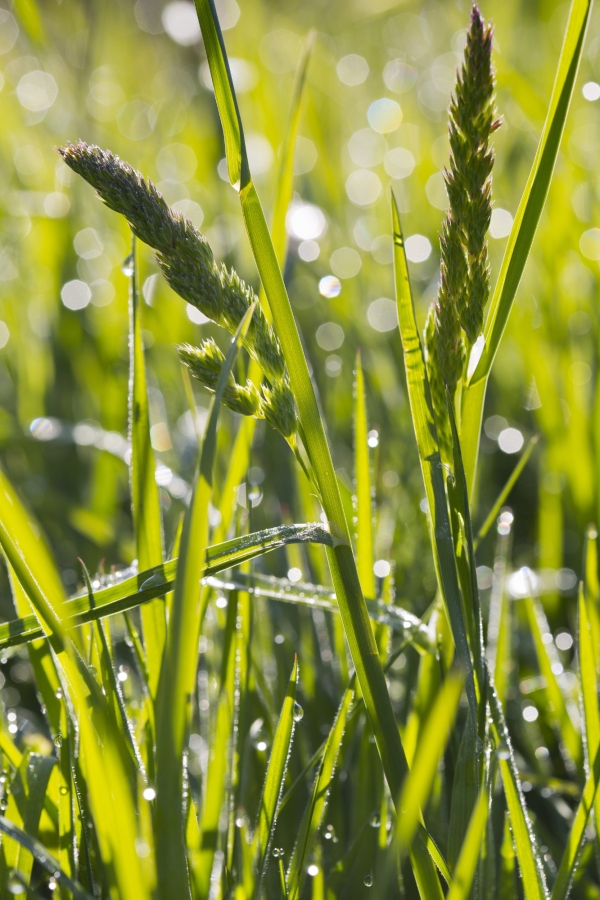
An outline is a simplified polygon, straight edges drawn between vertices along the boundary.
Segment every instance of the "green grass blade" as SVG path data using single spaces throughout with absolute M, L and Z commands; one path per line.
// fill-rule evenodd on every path
M 332 533 L 339 539 L 339 544 L 327 553 L 346 635 L 392 796 L 398 796 L 406 763 L 390 699 L 361 590 L 336 477 L 315 394 L 290 303 L 259 199 L 251 179 L 247 162 L 242 128 L 219 25 L 212 0 L 195 0 L 223 128 L 231 183 L 239 185 L 242 210 L 254 257 L 266 295 L 287 366 L 306 444 L 306 449 L 320 492 L 320 499 Z M 432 881 L 438 877 L 428 856 L 423 860 L 424 876 Z
M 208 767 L 201 820 L 200 850 L 196 873 L 196 880 L 199 896 L 203 900 L 210 895 L 210 880 L 215 854 L 218 844 L 219 826 L 225 794 L 226 780 L 229 758 L 229 746 L 234 722 L 236 661 L 237 591 L 232 591 L 229 596 L 226 624 L 223 641 L 223 654 L 221 670 L 221 680 L 215 726 Z
M 487 685 L 489 702 L 497 743 L 501 745 L 504 751 L 499 763 L 521 876 L 525 900 L 548 900 L 544 873 L 536 841 L 529 818 L 509 735 L 504 718 L 503 711 L 490 678 Z
M 469 649 L 468 632 L 458 582 L 454 550 L 436 430 L 422 346 L 417 326 L 402 233 L 397 206 L 392 194 L 392 209 L 394 240 L 394 264 L 398 317 L 404 357 L 408 395 L 429 511 L 428 516 L 431 541 L 439 583 L 445 602 L 459 660 L 464 673 L 467 692 L 473 717 L 477 720 L 477 705 L 472 662 Z
M 184 843 L 184 819 L 182 803 L 183 754 L 186 731 L 189 721 L 196 674 L 201 617 L 199 612 L 201 581 L 205 568 L 205 558 L 209 529 L 208 515 L 212 489 L 219 406 L 240 343 L 248 328 L 255 305 L 247 311 L 233 339 L 221 371 L 211 406 L 194 492 L 184 523 L 166 646 L 160 677 L 156 721 L 156 826 L 157 864 L 160 894 L 165 900 L 175 895 L 182 900 L 189 895 L 189 888 Z
M 600 777 L 600 751 L 598 751 L 586 781 L 581 800 L 577 808 L 556 879 L 551 894 L 551 900 L 566 900 L 572 885 L 585 836 L 587 824 L 594 806 L 594 801 L 597 794 L 598 781 Z
M 560 661 L 553 644 L 544 643 L 543 636 L 551 632 L 540 601 L 531 597 L 524 600 L 527 618 L 534 644 L 541 674 L 546 682 L 543 690 L 547 698 L 549 714 L 559 732 L 572 759 L 581 772 L 583 768 L 583 750 L 581 736 L 577 733 L 567 709 L 566 702 L 553 667 Z
M 591 617 L 588 612 L 589 607 L 594 605 L 592 600 L 591 604 L 580 583 L 579 594 L 579 657 L 580 681 L 584 715 L 585 737 L 584 747 L 585 751 L 586 772 L 590 772 L 600 749 L 600 714 L 598 706 L 597 663 L 598 661 L 598 646 L 594 639 Z M 594 818 L 596 823 L 600 823 L 600 794 L 596 792 L 594 803 Z M 596 843 L 600 839 L 597 834 Z
M 112 586 L 97 590 L 94 595 L 94 604 L 91 604 L 87 594 L 63 602 L 63 623 L 67 628 L 130 609 L 172 590 L 179 558 L 175 558 Z M 229 541 L 207 548 L 204 573 L 207 578 L 292 542 L 313 542 L 331 545 L 335 543 L 331 534 L 318 524 L 279 526 Z M 36 616 L 27 615 L 0 625 L 0 648 L 16 645 L 43 637 L 45 632 Z
M 410 773 L 403 787 L 398 806 L 402 813 L 398 814 L 393 844 L 395 853 L 403 853 L 410 847 L 420 822 L 421 812 L 427 802 L 436 772 L 454 722 L 463 684 L 462 678 L 451 674 L 445 681 L 436 698 L 421 734 Z
M 130 374 L 129 397 L 129 425 L 131 448 L 130 478 L 133 519 L 138 563 L 140 570 L 146 570 L 163 562 L 163 544 L 161 515 L 158 488 L 155 477 L 156 463 L 150 437 L 149 407 L 142 335 L 141 306 L 138 292 L 135 237 L 132 241 L 133 270 L 130 282 L 129 311 L 130 323 Z M 142 628 L 150 693 L 155 700 L 166 630 L 165 609 L 164 601 L 158 598 L 144 605 L 141 611 Z
M 489 800 L 487 789 L 484 785 L 480 791 L 454 871 L 454 876 L 446 900 L 468 900 L 473 880 L 481 851 L 488 816 Z
M 75 900 L 94 900 L 77 882 L 71 879 L 66 873 L 62 871 L 58 862 L 49 855 L 45 847 L 38 841 L 28 835 L 3 816 L 0 816 L 0 831 L 7 835 L 29 851 L 43 869 L 51 875 L 55 876 L 63 889 L 70 892 Z
M 522 454 L 514 468 L 506 483 L 500 492 L 489 513 L 479 530 L 473 546 L 475 552 L 479 545 L 484 538 L 495 521 L 501 509 L 530 458 L 533 451 L 538 442 L 540 435 L 536 434 L 530 440 L 525 450 Z
M 547 115 L 534 161 L 517 211 L 488 313 L 484 330 L 485 346 L 476 368 L 463 395 L 463 415 L 461 425 L 462 444 L 470 496 L 473 492 L 482 414 L 487 380 L 502 337 L 531 247 L 549 188 L 573 91 L 592 5 L 592 0 L 572 0 L 570 12 Z
M 296 656 L 274 738 L 259 806 L 257 821 L 253 839 L 253 848 L 258 876 L 255 887 L 254 897 L 260 896 L 260 886 L 268 864 L 273 834 L 277 820 L 279 802 L 283 792 L 288 759 L 292 743 L 295 724 L 294 717 L 294 708 L 299 670 L 297 657 Z
M 299 900 L 305 877 L 305 861 L 311 855 L 324 814 L 349 711 L 354 695 L 354 687 L 349 687 L 345 692 L 332 727 L 329 734 L 308 805 L 299 829 L 297 842 L 291 859 L 287 878 L 288 892 L 290 900 Z
M 356 516 L 357 520 L 356 543 L 357 568 L 363 593 L 367 597 L 376 597 L 374 568 L 372 521 L 373 516 L 372 503 L 373 505 L 368 439 L 368 429 L 364 377 L 360 354 L 358 353 L 356 359 L 354 422 L 355 487 L 356 495 Z

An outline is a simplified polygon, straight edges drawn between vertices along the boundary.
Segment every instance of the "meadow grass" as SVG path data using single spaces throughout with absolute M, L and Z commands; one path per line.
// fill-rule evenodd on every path
M 374 369 L 370 347 L 353 347 L 353 384 L 342 383 L 351 447 L 351 484 L 336 462 L 328 407 L 289 296 L 289 210 L 294 208 L 294 174 L 310 71 L 320 40 L 311 31 L 300 51 L 268 225 L 257 190 L 231 62 L 214 0 L 196 0 L 195 6 L 226 155 L 220 170 L 235 190 L 260 286 L 256 292 L 221 255 L 177 200 L 170 203 L 150 179 L 107 147 L 61 141 L 62 172 L 80 175 L 133 233 L 123 269 L 128 280 L 127 389 L 118 402 L 128 412 L 128 439 L 84 420 L 67 432 L 57 419 L 36 416 L 29 430 L 48 447 L 57 436 L 103 450 L 93 475 L 93 499 L 70 512 L 71 525 L 99 548 L 111 546 L 115 515 L 105 512 L 119 480 L 110 467 L 120 453 L 129 470 L 130 546 L 120 541 L 122 568 L 87 570 L 82 551 L 75 593 L 67 591 L 54 550 L 13 482 L 14 454 L 0 471 L 0 538 L 14 610 L 0 626 L 3 666 L 15 657 L 36 689 L 36 729 L 5 692 L 0 737 L 0 890 L 2 896 L 222 900 L 379 897 L 555 900 L 599 897 L 600 721 L 597 689 L 600 631 L 597 529 L 584 523 L 595 502 L 586 497 L 585 453 L 566 459 L 586 418 L 573 398 L 569 437 L 559 437 L 545 335 L 534 337 L 526 358 L 541 432 L 528 441 L 503 418 L 497 442 L 519 436 L 521 454 L 490 493 L 482 479 L 494 421 L 482 417 L 493 364 L 502 360 L 503 339 L 552 187 L 583 51 L 592 2 L 571 0 L 544 122 L 501 261 L 494 260 L 487 237 L 492 217 L 493 144 L 498 126 L 492 28 L 473 6 L 450 105 L 446 211 L 440 217 L 441 263 L 425 324 L 404 228 L 401 191 L 388 193 L 396 320 L 388 330 L 396 379 L 405 392 L 406 431 L 390 431 L 391 459 L 413 451 L 415 495 L 381 489 L 374 451 L 388 436 L 371 429 Z M 155 423 L 156 379 L 145 345 L 155 279 L 163 276 L 176 306 L 210 329 L 202 341 L 180 328 L 168 329 L 191 430 L 178 477 L 173 447 Z M 519 525 L 508 503 L 542 444 L 537 567 L 513 564 L 512 542 Z M 558 457 L 561 453 L 584 542 L 577 595 L 563 562 Z M 274 476 L 289 481 L 297 524 L 282 502 L 275 524 L 253 512 L 261 501 L 254 454 L 264 444 Z M 19 6 L 19 21 L 31 41 L 44 41 L 44 14 L 33 4 Z M 396 529 L 403 507 L 420 499 L 426 528 Z M 581 387 L 586 363 L 563 353 L 559 368 Z M 67 288 L 80 292 L 88 283 L 73 279 L 63 287 L 63 304 L 74 313 Z M 392 517 L 392 539 L 380 559 L 382 522 Z M 574 593 L 570 621 L 561 609 L 560 590 Z M 426 602 L 411 588 L 425 583 L 435 577 Z M 98 325 L 97 342 L 117 340 Z M 82 229 L 74 245 L 95 239 Z M 492 566 L 477 565 L 483 547 Z M 152 282 L 139 274 L 156 264 Z

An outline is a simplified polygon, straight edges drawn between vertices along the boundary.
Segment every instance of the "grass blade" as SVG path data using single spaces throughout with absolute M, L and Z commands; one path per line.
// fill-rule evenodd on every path
M 539 440 L 540 435 L 534 435 L 531 439 L 497 498 L 484 522 L 481 526 L 473 545 L 474 552 L 476 551 L 481 542 L 487 534 L 490 528 L 494 523 L 501 509 L 530 458 L 533 451 Z
M 488 313 L 484 332 L 485 346 L 475 370 L 463 394 L 462 405 L 461 437 L 469 491 L 473 495 L 481 423 L 487 380 L 502 337 L 531 247 L 549 188 L 573 91 L 592 5 L 592 0 L 572 0 L 570 12 L 547 115 L 534 161 L 517 211 Z
M 489 803 L 488 791 L 485 784 L 480 791 L 455 868 L 452 882 L 446 900 L 466 900 L 470 895 L 470 891 L 480 854 L 488 817 Z
M 372 491 L 368 439 L 368 432 L 364 377 L 360 354 L 358 352 L 356 359 L 354 426 L 355 478 L 357 531 L 356 538 L 356 550 L 358 574 L 363 592 L 366 597 L 376 597 L 374 569 L 372 522 Z
M 294 709 L 299 670 L 297 657 L 296 657 L 274 738 L 260 801 L 256 828 L 253 839 L 253 852 L 255 856 L 258 875 L 254 896 L 259 897 L 261 882 L 268 864 L 273 834 L 277 819 L 279 803 L 282 795 L 290 750 L 295 726 Z
M 342 741 L 348 715 L 354 694 L 354 687 L 349 687 L 345 693 L 328 737 L 310 799 L 299 830 L 299 834 L 290 863 L 287 880 L 289 900 L 299 900 L 305 876 L 305 861 L 312 852 L 325 810 L 338 756 Z
M 182 804 L 183 751 L 196 673 L 201 618 L 199 614 L 200 582 L 204 572 L 209 529 L 208 514 L 212 490 L 219 406 L 240 343 L 247 330 L 254 310 L 252 305 L 242 320 L 223 364 L 212 403 L 201 455 L 194 493 L 184 521 L 167 642 L 160 676 L 156 723 L 156 755 L 157 789 L 156 804 L 157 864 L 160 894 L 164 899 L 174 896 L 182 899 L 190 895 L 184 845 L 184 818 Z
M 361 590 L 336 477 L 315 394 L 290 303 L 259 199 L 250 176 L 241 123 L 220 27 L 212 0 L 195 0 L 224 134 L 230 181 L 239 187 L 243 215 L 256 263 L 288 369 L 309 459 L 318 484 L 321 502 L 331 531 L 340 543 L 327 553 L 348 643 L 392 796 L 398 796 L 406 762 L 376 645 Z M 426 854 L 418 865 L 423 867 L 423 877 L 431 884 L 438 880 L 429 858 Z
M 130 478 L 133 519 L 138 563 L 140 570 L 146 570 L 163 562 L 163 544 L 161 515 L 158 489 L 155 476 L 156 464 L 150 437 L 149 409 L 142 335 L 141 306 L 138 292 L 135 236 L 132 240 L 132 255 L 133 269 L 130 282 L 129 311 L 130 323 L 130 374 L 129 397 L 129 426 L 131 450 Z M 163 600 L 157 598 L 144 605 L 141 611 L 142 628 L 150 693 L 155 701 L 166 630 L 165 605 Z
M 438 582 L 444 598 L 459 660 L 464 673 L 467 692 L 473 717 L 477 721 L 477 706 L 473 669 L 468 640 L 468 632 L 458 582 L 453 544 L 436 430 L 422 346 L 417 326 L 398 210 L 392 195 L 392 209 L 394 240 L 394 263 L 398 317 L 403 349 L 408 393 L 427 501 L 431 543 L 438 575 Z

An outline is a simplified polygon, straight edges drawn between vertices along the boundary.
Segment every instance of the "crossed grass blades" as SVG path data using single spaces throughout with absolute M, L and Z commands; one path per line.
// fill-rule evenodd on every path
M 592 820 L 599 811 L 600 733 L 597 686 L 599 640 L 597 532 L 588 530 L 584 582 L 579 593 L 579 669 L 574 693 L 565 688 L 542 605 L 532 590 L 516 613 L 504 589 L 512 520 L 502 493 L 475 540 L 461 452 L 462 398 L 470 389 L 468 358 L 482 330 L 490 282 L 486 237 L 491 211 L 492 134 L 496 127 L 491 30 L 474 6 L 450 115 L 449 209 L 441 229 L 441 286 L 425 326 L 425 354 L 417 328 L 397 208 L 393 206 L 397 300 L 409 398 L 427 497 L 439 595 L 422 622 L 395 604 L 392 576 L 374 582 L 367 411 L 363 371 L 358 359 L 354 422 L 358 569 L 346 538 L 348 529 L 334 519 L 337 487 L 322 428 L 309 419 L 311 387 L 297 356 L 299 345 L 269 321 L 284 321 L 286 295 L 253 188 L 222 36 L 212 2 L 198 0 L 197 7 L 226 138 L 230 173 L 240 176 L 240 198 L 266 291 L 265 310 L 235 272 L 217 264 L 205 237 L 184 217 L 171 210 L 151 182 L 109 152 L 79 142 L 60 151 L 65 163 L 91 183 L 107 206 L 125 216 L 136 238 L 151 246 L 166 280 L 181 297 L 234 336 L 226 355 L 213 340 L 178 348 L 183 365 L 214 395 L 190 505 L 170 559 L 165 561 L 149 425 L 134 247 L 130 303 L 132 444 L 131 481 L 140 572 L 117 585 L 84 574 L 87 593 L 68 602 L 38 529 L 3 474 L 0 478 L 0 540 L 8 565 L 18 616 L 0 630 L 1 647 L 26 640 L 56 751 L 46 755 L 18 745 L 9 728 L 0 730 L 2 773 L 0 879 L 3 895 L 122 898 L 351 898 L 364 896 L 417 898 L 563 898 L 600 896 Z M 335 532 L 317 525 L 285 526 L 208 546 L 220 403 L 243 416 L 266 419 L 289 443 L 299 463 L 298 490 L 306 507 L 316 494 Z M 548 187 L 581 52 L 590 4 L 573 2 L 549 114 L 530 182 L 502 270 L 523 268 L 514 248 L 529 245 Z M 305 640 L 276 682 L 266 663 L 275 644 L 261 595 L 293 605 L 300 636 L 309 622 L 320 622 L 320 640 L 335 648 L 337 708 L 331 702 L 324 728 L 293 735 L 314 725 L 296 702 L 301 673 L 308 699 L 316 700 L 324 668 Z M 521 698 L 511 670 L 511 636 L 520 615 L 541 676 L 535 688 L 540 730 L 533 743 L 519 716 L 505 716 Z M 327 581 L 317 544 L 327 546 L 335 590 L 322 584 L 297 584 L 251 572 L 248 561 L 278 547 L 300 562 L 298 543 L 306 546 L 316 578 Z M 498 515 L 496 580 L 489 614 L 483 622 L 475 576 L 475 547 Z M 396 661 L 407 667 L 414 690 L 396 724 L 381 672 L 392 678 Z M 119 623 L 125 630 L 136 679 L 118 677 Z M 252 361 L 244 384 L 233 376 L 235 356 L 243 345 Z M 205 754 L 204 764 L 194 771 L 187 761 L 190 732 Z M 350 674 L 338 620 L 340 612 L 356 673 Z M 494 326 L 504 294 L 500 281 L 488 317 Z M 233 521 L 227 497 L 221 498 L 222 520 Z M 569 706 L 581 700 L 581 728 Z M 309 618 L 318 609 L 332 620 Z

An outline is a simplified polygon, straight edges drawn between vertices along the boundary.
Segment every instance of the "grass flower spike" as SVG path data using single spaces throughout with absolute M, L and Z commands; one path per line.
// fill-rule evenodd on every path
M 474 4 L 461 69 L 457 75 L 455 94 L 451 101 L 449 114 L 450 162 L 444 174 L 450 204 L 440 234 L 441 261 L 438 297 L 429 312 L 425 335 L 428 357 L 428 370 L 436 412 L 442 421 L 445 416 L 445 387 L 453 395 L 463 373 L 468 352 L 482 330 L 484 310 L 489 296 L 490 276 L 486 236 L 491 218 L 491 175 L 494 157 L 489 138 L 500 124 L 496 117 L 494 98 L 494 76 L 491 62 L 492 26 L 485 25 L 478 8 Z
M 113 153 L 81 142 L 58 149 L 65 163 L 93 187 L 107 206 L 125 217 L 135 235 L 155 250 L 157 261 L 167 282 L 176 293 L 214 322 L 234 334 L 248 309 L 256 300 L 255 292 L 234 271 L 216 263 L 209 243 L 189 219 L 171 209 L 153 183 Z M 231 409 L 242 414 L 264 417 L 288 439 L 296 430 L 296 413 L 279 341 L 258 303 L 243 343 L 269 380 L 261 396 L 257 387 L 249 380 L 244 387 L 231 380 L 222 399 Z M 210 390 L 214 390 L 224 357 L 214 341 L 205 341 L 199 349 L 186 345 L 180 348 L 180 357 L 195 377 Z
M 234 333 L 248 308 L 256 298 L 252 288 L 246 285 L 234 271 L 216 263 L 209 243 L 188 218 L 170 209 L 154 184 L 113 153 L 79 142 L 58 150 L 66 164 L 85 179 L 97 192 L 106 205 L 126 218 L 134 234 L 156 251 L 156 259 L 168 283 L 176 293 L 213 321 Z M 258 306 L 244 344 L 269 378 L 282 378 L 285 368 L 279 342 Z

